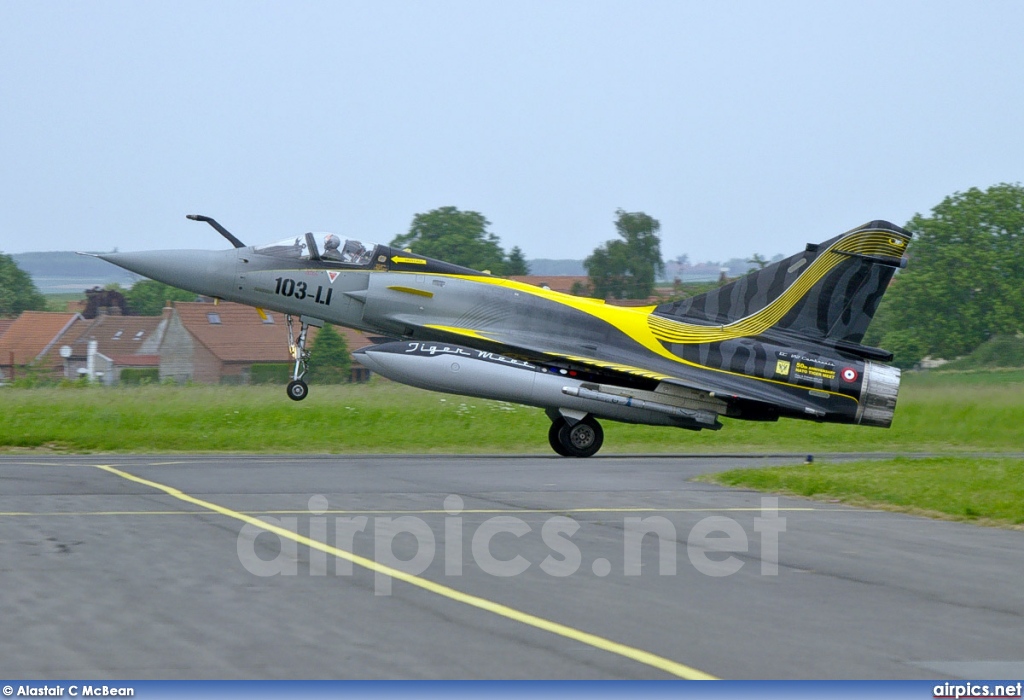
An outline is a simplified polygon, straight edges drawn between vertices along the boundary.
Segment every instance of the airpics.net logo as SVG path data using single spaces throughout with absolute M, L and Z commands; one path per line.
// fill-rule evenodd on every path
M 605 578 L 617 568 L 607 556 L 588 559 L 574 537 L 584 526 L 573 518 L 555 514 L 534 525 L 515 515 L 495 515 L 477 523 L 468 523 L 463 499 L 457 495 L 447 495 L 433 527 L 419 515 L 328 515 L 328 498 L 315 494 L 308 501 L 308 516 L 262 516 L 242 527 L 237 538 L 237 557 L 247 572 L 259 577 L 312 575 L 352 576 L 356 566 L 373 571 L 375 595 L 390 596 L 393 577 L 386 572 L 392 570 L 415 576 L 423 575 L 441 556 L 444 576 L 462 577 L 467 561 L 467 549 L 472 566 L 487 575 L 504 578 L 522 575 L 535 566 L 546 575 L 561 578 L 587 572 Z M 602 541 L 606 543 L 608 531 L 621 538 L 621 545 L 610 544 L 621 556 L 621 574 L 628 577 L 640 576 L 643 569 L 665 577 L 678 574 L 682 549 L 690 566 L 708 577 L 726 577 L 754 564 L 736 556 L 756 552 L 762 576 L 778 576 L 779 535 L 786 531 L 786 518 L 779 516 L 777 498 L 763 497 L 750 533 L 734 518 L 718 515 L 704 517 L 683 533 L 666 516 L 622 516 L 621 522 L 604 519 L 587 527 L 603 526 Z M 369 549 L 372 539 L 372 556 L 356 554 L 357 537 L 362 548 Z M 308 562 L 303 562 L 299 553 L 308 550 Z

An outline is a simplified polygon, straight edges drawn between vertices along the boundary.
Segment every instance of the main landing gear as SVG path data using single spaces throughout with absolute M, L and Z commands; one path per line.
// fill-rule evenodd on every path
M 304 316 L 300 317 L 300 330 L 297 344 L 294 338 L 292 316 L 286 315 L 288 334 L 289 349 L 295 362 L 291 380 L 287 386 L 287 396 L 294 401 L 302 401 L 308 394 L 308 386 L 303 379 L 308 370 L 307 362 L 311 353 L 305 348 L 309 326 L 322 327 L 323 322 L 318 320 L 309 318 Z
M 568 419 L 561 415 L 557 415 L 552 421 L 548 434 L 549 443 L 555 452 L 564 457 L 589 457 L 598 452 L 603 443 L 603 430 L 598 422 L 590 414 L 579 420 Z

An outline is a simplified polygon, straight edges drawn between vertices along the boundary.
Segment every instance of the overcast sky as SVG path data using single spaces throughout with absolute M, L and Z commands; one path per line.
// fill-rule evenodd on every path
M 614 235 L 615 210 L 643 211 L 660 220 L 664 259 L 687 253 L 692 261 L 790 253 L 877 217 L 902 224 L 957 191 L 1024 179 L 1024 2 L 863 1 L 852 2 L 522 1 L 50 2 L 0 1 L 0 251 L 227 248 L 211 227 L 185 220 L 188 213 L 212 215 L 246 243 L 263 243 L 306 230 L 329 231 L 382 243 L 407 230 L 415 214 L 448 205 L 482 212 L 506 249 L 518 244 L 529 258 L 581 258 Z

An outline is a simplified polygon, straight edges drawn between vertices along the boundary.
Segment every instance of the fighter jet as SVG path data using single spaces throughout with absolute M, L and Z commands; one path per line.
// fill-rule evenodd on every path
M 894 416 L 901 370 L 887 365 L 893 354 L 860 343 L 896 270 L 905 266 L 911 233 L 885 220 L 867 223 L 701 295 L 654 306 L 627 308 L 530 285 L 372 242 L 323 233 L 303 233 L 268 245 L 247 246 L 210 217 L 190 215 L 190 219 L 209 223 L 235 246 L 227 251 L 185 250 L 113 253 L 98 256 L 135 273 L 192 292 L 286 314 L 295 365 L 286 394 L 296 402 L 307 396 L 308 327 L 330 323 L 355 328 L 379 337 L 382 342 L 356 352 L 358 362 L 382 376 L 423 389 L 518 403 L 543 408 L 551 421 L 548 440 L 555 453 L 568 457 L 590 457 L 603 446 L 601 419 L 695 430 L 722 428 L 721 417 L 767 422 L 783 418 L 889 427 Z M 298 316 L 298 336 L 292 334 L 293 316 Z

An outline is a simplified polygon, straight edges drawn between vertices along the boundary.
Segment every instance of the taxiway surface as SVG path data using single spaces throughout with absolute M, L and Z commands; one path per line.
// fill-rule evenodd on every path
M 1024 671 L 1024 533 L 788 498 L 764 500 L 763 494 L 691 481 L 697 475 L 720 469 L 799 462 L 795 458 L 615 457 L 569 460 L 552 457 L 147 456 L 0 457 L 0 610 L 0 676 L 13 678 L 869 678 L 1023 677 Z M 396 579 L 385 565 L 408 572 Z

